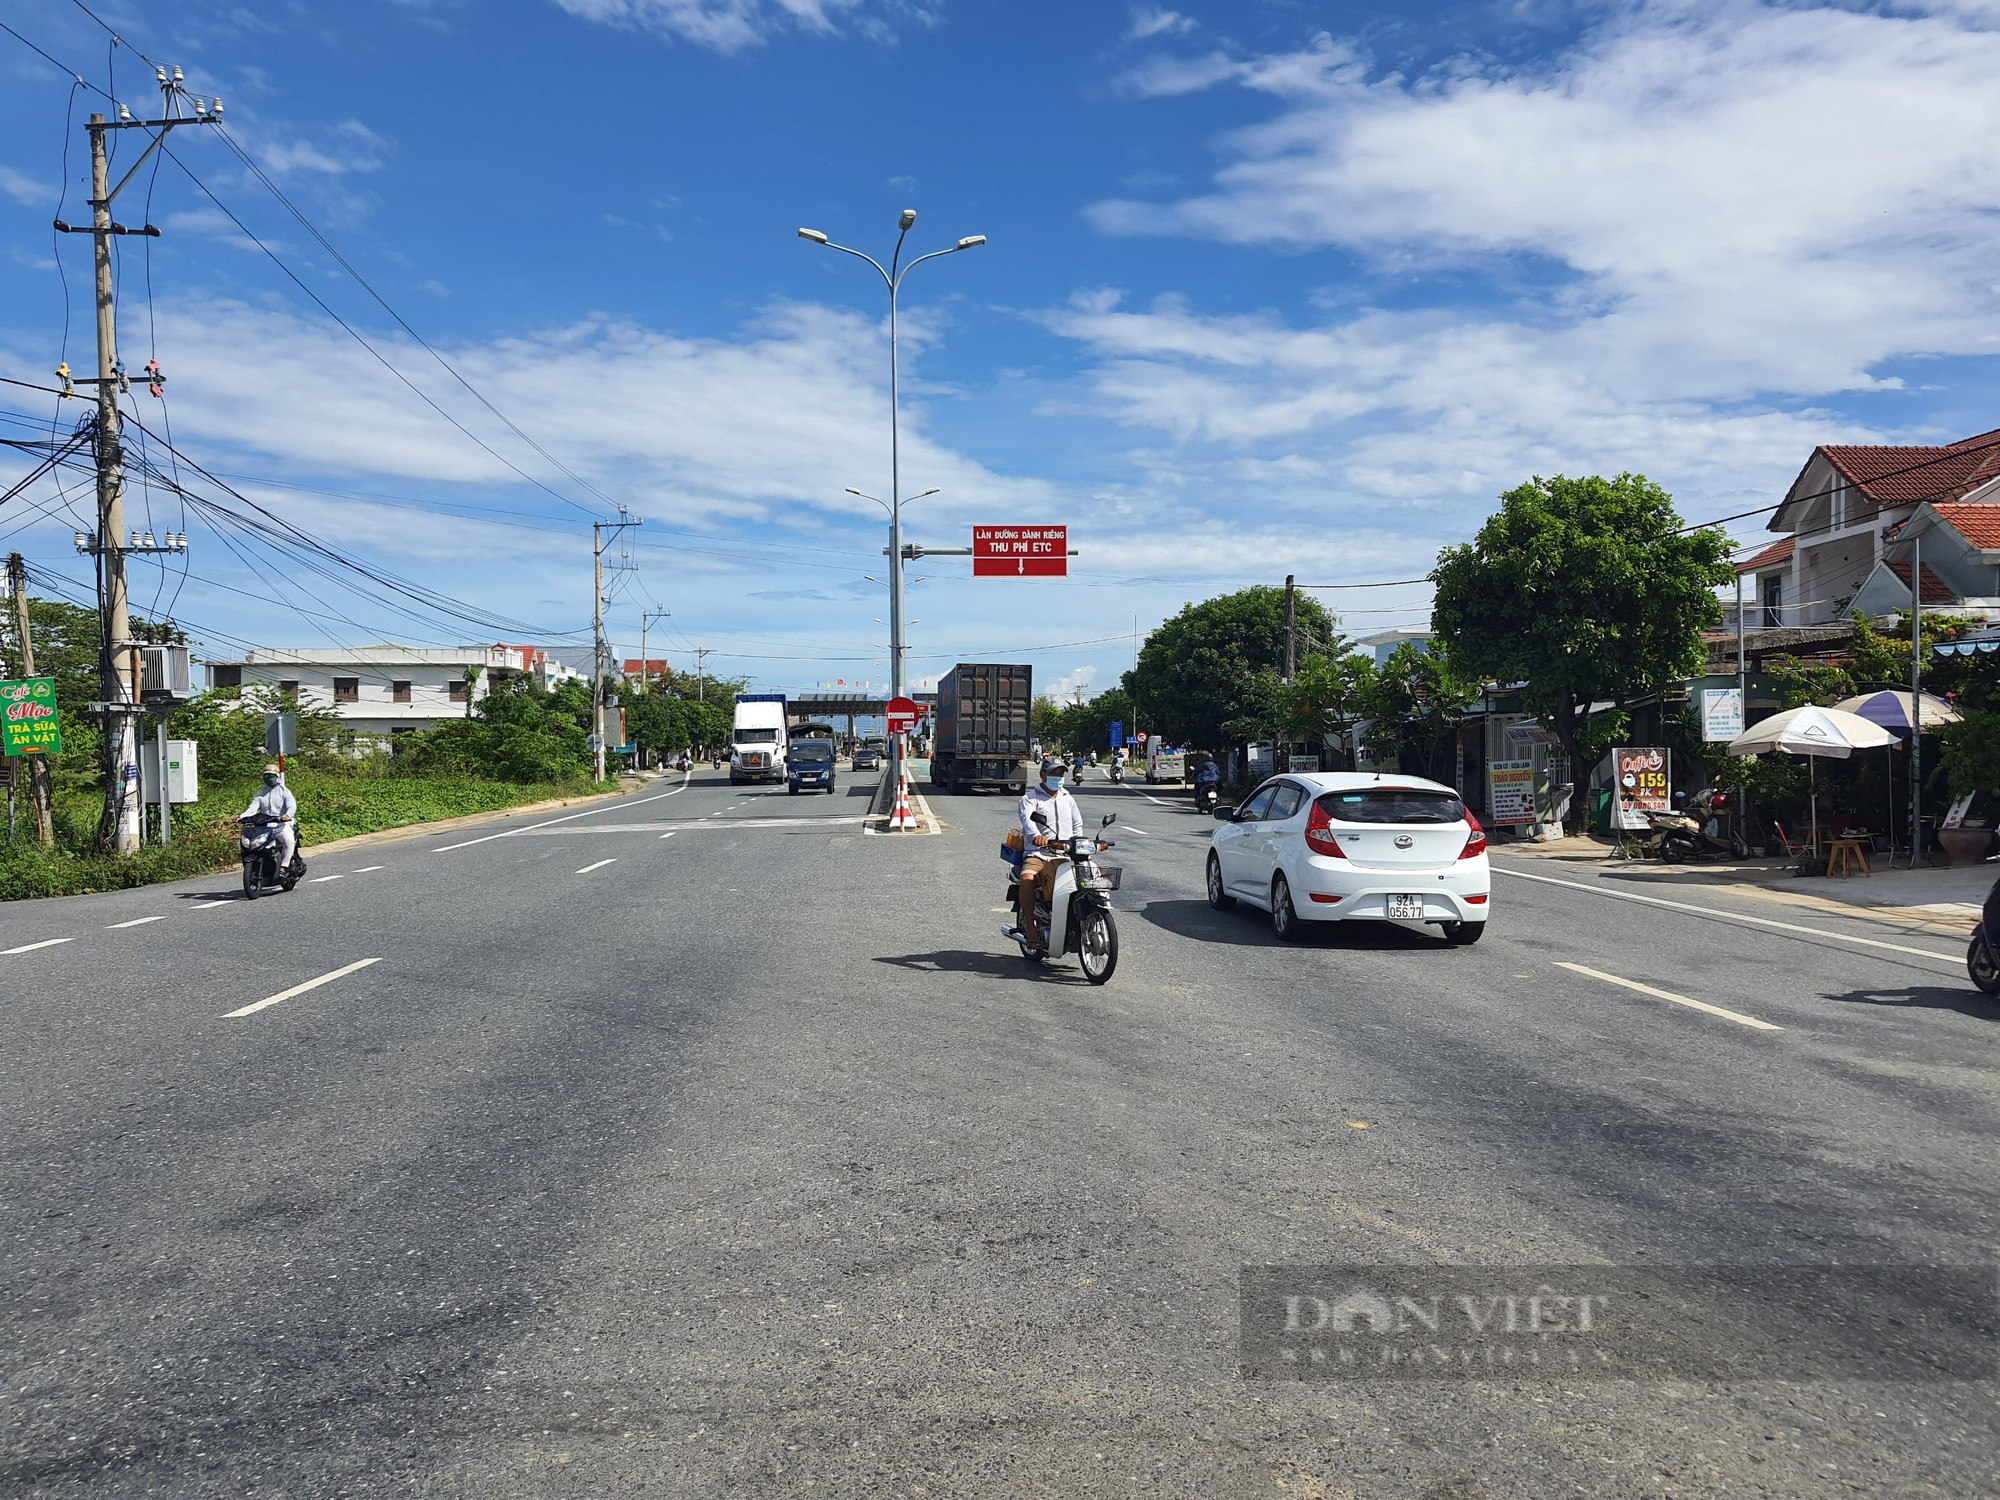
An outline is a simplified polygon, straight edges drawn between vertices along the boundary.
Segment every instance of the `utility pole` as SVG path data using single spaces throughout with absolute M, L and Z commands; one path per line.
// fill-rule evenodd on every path
M 19 664 L 23 677 L 34 677 L 36 673 L 26 589 L 25 563 L 21 553 L 11 553 L 7 562 L 8 590 L 12 600 L 17 634 Z M 50 790 L 50 774 L 43 754 L 15 758 L 28 761 L 31 794 L 36 810 L 39 844 L 46 849 L 53 846 L 52 812 Z
M 698 691 L 698 701 L 705 702 L 705 686 L 704 665 L 706 655 L 713 653 L 714 648 L 696 648 Z
M 650 691 L 649 684 L 650 660 L 647 654 L 647 628 L 650 620 L 669 618 L 672 612 L 661 609 L 652 611 L 642 611 L 641 622 L 642 629 L 641 684 L 642 691 Z
M 139 689 L 135 645 L 131 639 L 125 558 L 128 549 L 124 522 L 120 395 L 130 385 L 117 350 L 111 237 L 132 234 L 157 237 L 159 230 L 150 224 L 134 229 L 112 222 L 110 206 L 177 125 L 220 123 L 221 100 L 205 101 L 184 92 L 180 67 L 173 68 L 171 80 L 165 68 L 155 68 L 163 99 L 163 118 L 138 122 L 121 103 L 116 122 L 94 112 L 88 122 L 92 179 L 92 224 L 87 228 L 55 221 L 58 232 L 91 233 L 94 243 L 98 374 L 75 383 L 97 386 L 98 531 L 96 541 L 102 602 L 100 663 L 106 730 L 107 782 L 97 844 L 107 853 L 136 854 L 141 836 L 138 772 Z M 124 128 L 154 132 L 150 143 L 114 188 L 109 181 L 108 132 Z M 154 363 L 145 372 L 152 394 L 161 395 L 163 379 Z M 191 102 L 192 116 L 177 114 L 182 99 Z M 71 382 L 65 368 L 61 373 L 67 395 Z
M 1296 666 L 1295 595 L 1295 575 L 1287 575 L 1285 582 L 1284 613 L 1284 680 L 1288 685 L 1294 678 Z
M 1921 672 L 1922 662 L 1920 629 L 1921 613 L 1921 535 L 1913 535 L 1911 598 L 1912 605 L 1911 646 L 1912 650 L 1910 731 L 1911 831 L 1912 835 L 1911 868 L 1917 869 L 1923 836 L 1921 813 Z
M 631 517 L 625 507 L 620 506 L 618 521 L 593 521 L 594 593 L 593 598 L 594 662 L 592 700 L 593 730 L 593 778 L 601 783 L 606 776 L 605 728 L 605 674 L 608 652 L 603 626 L 603 610 L 607 600 L 605 596 L 603 555 L 607 533 L 616 536 L 626 529 L 643 523 L 637 518 Z

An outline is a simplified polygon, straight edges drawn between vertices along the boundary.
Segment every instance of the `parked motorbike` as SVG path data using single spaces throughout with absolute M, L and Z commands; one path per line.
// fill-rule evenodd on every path
M 266 889 L 292 890 L 307 869 L 295 839 L 293 857 L 284 869 L 278 869 L 278 830 L 281 820 L 264 813 L 255 813 L 241 819 L 240 847 L 244 898 L 253 901 Z
M 1681 810 L 1670 812 L 1649 811 L 1644 815 L 1657 837 L 1657 842 L 1648 841 L 1651 848 L 1664 863 L 1747 857 L 1747 846 L 1739 832 L 1726 839 L 1714 837 L 1706 832 L 1706 824 L 1727 808 L 1727 792 L 1714 790 L 1691 799 Z
M 1044 848 L 1039 856 L 1055 863 L 1049 898 L 1037 895 L 1034 911 L 1036 933 L 1048 933 L 1048 940 L 1039 952 L 1033 943 L 1034 933 L 1023 933 L 1011 924 L 1001 930 L 1018 944 L 1024 959 L 1035 962 L 1076 953 L 1087 981 L 1100 986 L 1111 978 L 1118 960 L 1118 941 L 1108 893 L 1120 887 L 1122 869 L 1098 864 L 1093 855 L 1115 845 L 1101 838 L 1102 829 L 1115 821 L 1116 813 L 1103 816 L 1099 837 L 1081 836 Z M 1005 897 L 1010 907 L 1018 907 L 1019 873 L 1017 866 Z M 1039 812 L 1033 816 L 1037 826 L 1047 833 L 1051 825 Z

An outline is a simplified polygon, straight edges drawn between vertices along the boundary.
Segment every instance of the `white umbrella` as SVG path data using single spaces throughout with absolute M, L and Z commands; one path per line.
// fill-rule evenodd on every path
M 1808 757 L 1811 779 L 1812 845 L 1817 853 L 1816 759 L 1822 756 L 1845 759 L 1858 749 L 1880 748 L 1892 742 L 1893 736 L 1882 727 L 1854 713 L 1806 705 L 1765 718 L 1728 743 L 1727 752 L 1740 758 L 1775 750 Z

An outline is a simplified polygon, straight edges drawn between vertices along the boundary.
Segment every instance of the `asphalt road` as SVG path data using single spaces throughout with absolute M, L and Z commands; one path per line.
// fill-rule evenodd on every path
M 1990 1265 L 1995 1258 L 1998 1011 L 1971 992 L 1953 939 L 1719 894 L 1625 883 L 1501 856 L 1489 938 L 1457 950 L 1421 928 L 1352 928 L 1283 947 L 1256 912 L 1211 913 L 1200 896 L 1206 826 L 1179 800 L 1086 780 L 1085 810 L 1119 812 L 1121 968 L 1103 989 L 1066 963 L 1031 970 L 1000 937 L 1002 799 L 935 798 L 942 834 L 873 835 L 859 778 L 827 798 L 736 788 L 707 771 L 604 807 L 328 853 L 296 894 L 242 903 L 231 878 L 0 909 L 1 1061 L 0 1494 L 37 1496 L 1964 1495 L 2000 1493 L 2000 1421 L 1991 1380 L 1767 1378 L 1249 1379 L 1239 1370 L 1239 1278 L 1244 1265 L 1340 1263 L 1418 1271 L 1550 1266 Z M 1704 1338 L 1748 1336 L 1722 1316 Z

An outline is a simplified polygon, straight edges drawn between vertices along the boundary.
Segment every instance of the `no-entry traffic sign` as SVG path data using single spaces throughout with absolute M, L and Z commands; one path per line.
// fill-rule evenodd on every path
M 887 731 L 892 734 L 911 732 L 915 728 L 919 713 L 919 707 L 915 701 L 907 697 L 895 697 L 886 704 Z
M 973 576 L 980 577 L 1067 576 L 1067 525 L 1051 526 L 974 526 L 973 531 Z

